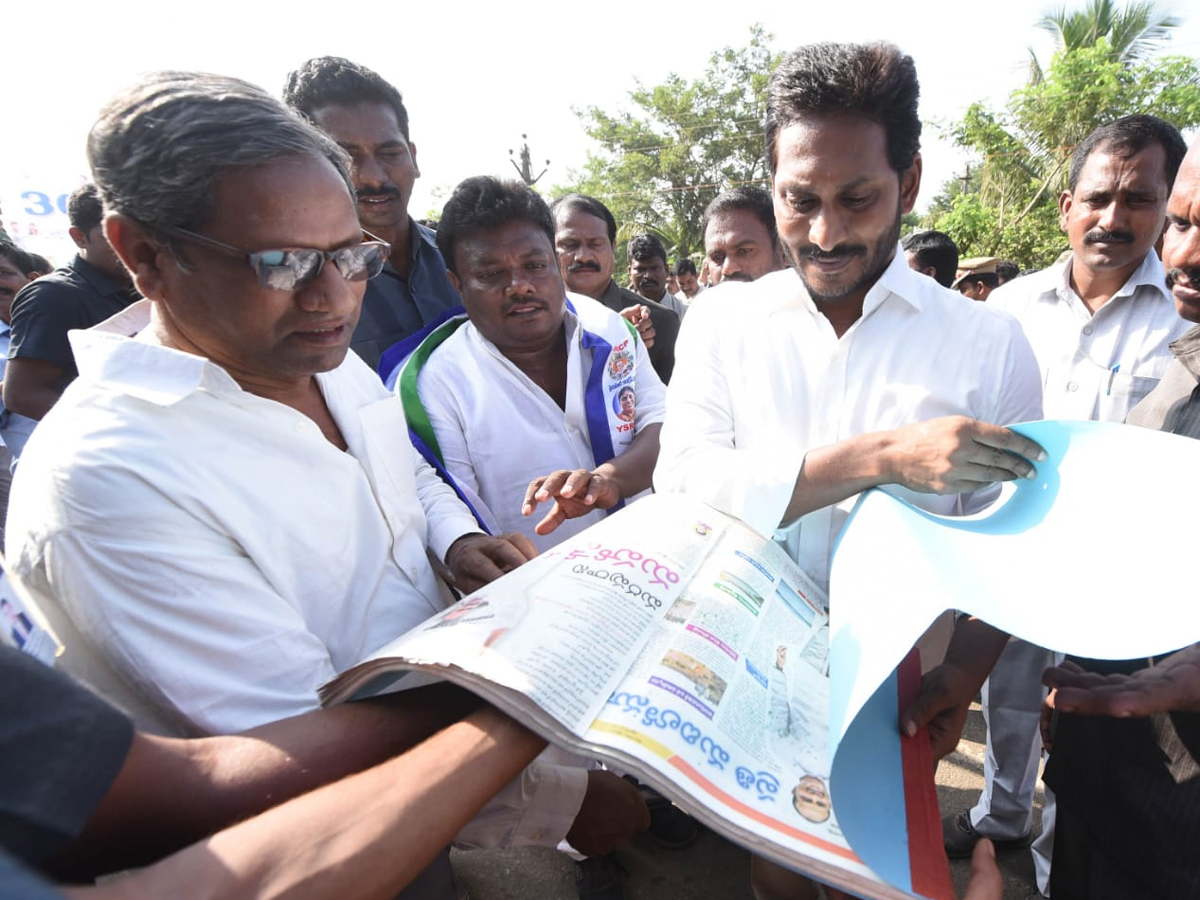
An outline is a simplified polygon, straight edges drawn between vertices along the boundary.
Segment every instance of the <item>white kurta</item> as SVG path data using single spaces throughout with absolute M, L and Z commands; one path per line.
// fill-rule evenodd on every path
M 1069 283 L 1070 261 L 1019 278 L 993 291 L 986 304 L 1016 316 L 1032 346 L 1042 372 L 1044 413 L 1047 418 L 1124 422 L 1131 409 L 1157 385 L 1171 359 L 1168 344 L 1187 330 L 1190 324 L 1180 318 L 1166 286 L 1162 263 L 1152 249 L 1121 289 L 1093 315 Z
M 686 492 L 742 519 L 766 536 L 779 527 L 807 450 L 869 432 L 892 429 L 941 416 L 966 415 L 989 423 L 1008 424 L 1041 418 L 1039 377 L 1033 353 L 1012 317 L 968 300 L 909 269 L 900 250 L 867 295 L 862 316 L 840 339 L 811 300 L 795 270 L 788 269 L 747 284 L 723 283 L 724 302 L 694 304 L 678 343 L 655 482 L 656 490 Z M 831 545 L 853 502 L 853 498 L 802 517 L 781 535 L 791 555 L 823 587 L 827 586 Z M 888 488 L 927 510 L 947 514 L 974 511 L 993 496 L 940 496 Z
M 585 405 L 585 389 L 594 354 L 580 345 L 580 319 L 568 309 L 565 319 L 568 352 L 566 405 L 563 409 L 468 322 L 433 352 L 419 374 L 418 390 L 441 449 L 445 466 L 493 532 L 514 531 L 525 534 L 542 551 L 598 522 L 605 513 L 598 511 L 567 521 L 546 537 L 534 534 L 534 527 L 549 511 L 550 503 L 541 503 L 530 517 L 521 516 L 521 508 L 527 487 L 533 479 L 560 469 L 595 469 Z M 619 457 L 644 427 L 664 420 L 665 390 L 641 341 L 635 342 L 635 420 L 614 438 L 614 449 Z M 570 301 L 587 321 L 599 317 L 619 321 L 619 316 L 590 298 L 569 293 Z

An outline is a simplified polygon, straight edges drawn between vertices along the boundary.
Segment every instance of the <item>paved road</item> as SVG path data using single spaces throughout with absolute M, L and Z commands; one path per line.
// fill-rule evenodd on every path
M 707 830 L 687 851 L 662 851 L 641 836 L 617 854 L 629 874 L 625 890 L 626 900 L 753 900 L 749 885 L 749 854 Z M 519 850 L 455 852 L 452 857 L 456 875 L 473 900 L 576 900 L 573 863 L 564 855 L 548 849 L 525 848 Z M 938 772 L 938 793 L 943 812 L 956 812 L 973 804 L 982 786 L 984 728 L 978 707 L 974 707 L 958 751 L 943 761 Z M 1005 900 L 1027 900 L 1039 897 L 1034 885 L 1032 864 L 1027 850 L 1003 852 L 997 857 L 1006 879 Z M 956 885 L 961 893 L 968 875 L 967 862 L 951 863 Z M 1041 794 L 1039 790 L 1035 813 L 1035 833 L 1040 827 Z

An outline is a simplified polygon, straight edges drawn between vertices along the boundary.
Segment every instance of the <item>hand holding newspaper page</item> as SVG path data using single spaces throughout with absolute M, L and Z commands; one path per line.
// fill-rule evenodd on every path
M 830 732 L 829 625 L 827 598 L 778 546 L 710 507 L 681 497 L 654 496 L 608 518 L 406 634 L 325 687 L 327 703 L 374 689 L 376 677 L 392 677 L 399 663 L 457 681 L 573 752 L 610 762 L 652 784 L 710 826 L 758 853 L 864 896 L 911 897 L 912 878 L 895 887 L 881 882 L 846 840 L 830 787 L 839 736 Z M 890 843 L 906 860 L 910 852 L 895 677 L 883 686 L 891 731 L 872 766 L 886 758 L 900 812 Z M 928 896 L 950 897 L 948 870 L 942 854 L 930 759 L 925 758 L 908 793 L 924 793 L 927 816 L 910 843 L 932 849 L 934 874 Z M 893 666 L 910 650 L 898 645 Z M 920 749 L 925 737 L 903 742 Z

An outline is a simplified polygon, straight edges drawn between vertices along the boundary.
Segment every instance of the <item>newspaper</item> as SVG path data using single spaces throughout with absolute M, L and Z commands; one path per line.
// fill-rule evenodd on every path
M 660 495 L 644 499 L 554 548 L 402 636 L 324 687 L 323 702 L 333 703 L 393 687 L 398 670 L 417 669 L 462 684 L 558 745 L 636 774 L 710 827 L 759 854 L 865 897 L 912 897 L 913 883 L 887 885 L 864 864 L 843 834 L 830 785 L 838 736 L 830 733 L 830 635 L 827 597 L 779 548 L 738 521 L 694 500 Z M 932 767 L 925 735 L 904 742 L 924 753 L 906 786 L 901 761 L 896 681 L 882 686 L 899 802 L 930 810 L 914 839 L 909 821 L 895 837 L 893 850 L 908 860 L 914 846 L 927 850 L 934 873 L 927 896 L 952 896 L 938 820 Z

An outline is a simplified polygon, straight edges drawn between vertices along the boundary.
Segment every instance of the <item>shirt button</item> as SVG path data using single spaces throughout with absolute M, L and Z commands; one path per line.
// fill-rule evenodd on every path
M 1093 327 L 1089 325 L 1083 328 L 1083 333 L 1086 335 L 1091 335 L 1093 332 Z
M 1072 381 L 1067 383 L 1066 387 L 1069 392 L 1074 392 L 1078 390 L 1078 384 Z

